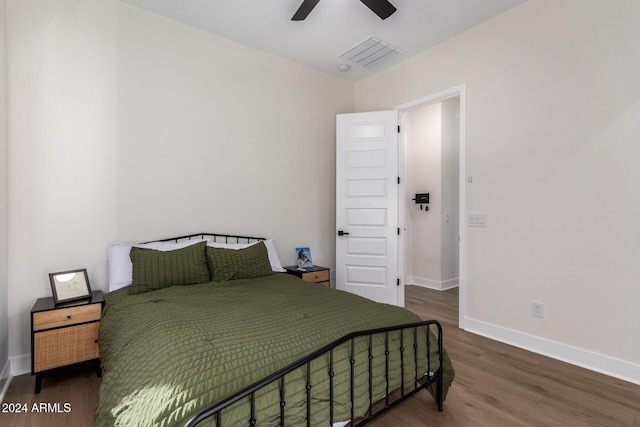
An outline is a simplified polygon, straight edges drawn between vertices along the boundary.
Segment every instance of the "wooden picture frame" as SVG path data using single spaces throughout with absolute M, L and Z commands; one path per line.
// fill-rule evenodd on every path
M 59 304 L 82 299 L 90 299 L 92 295 L 88 275 L 86 269 L 79 269 L 52 273 L 49 274 L 50 282 L 53 294 L 54 303 Z

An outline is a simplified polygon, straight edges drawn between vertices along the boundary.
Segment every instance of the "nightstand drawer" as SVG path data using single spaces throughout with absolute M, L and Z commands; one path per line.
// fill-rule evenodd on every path
M 90 304 L 88 305 L 78 306 L 53 310 L 33 313 L 33 330 L 35 331 L 73 325 L 81 323 L 100 320 L 102 307 L 101 304 Z
M 297 266 L 290 266 L 284 267 L 287 273 L 288 274 L 296 276 L 304 281 L 309 282 L 320 284 L 326 287 L 330 287 L 330 270 L 329 268 L 316 265 L 306 270 L 302 270 L 297 268 Z
M 87 324 L 34 333 L 34 337 L 33 372 L 39 372 L 88 360 L 97 359 L 99 355 L 98 337 L 99 321 Z M 99 303 L 96 307 L 100 308 Z
M 302 273 L 301 278 L 306 281 L 310 282 L 314 282 L 316 283 L 329 281 L 329 270 L 323 270 L 325 271 L 321 271 Z

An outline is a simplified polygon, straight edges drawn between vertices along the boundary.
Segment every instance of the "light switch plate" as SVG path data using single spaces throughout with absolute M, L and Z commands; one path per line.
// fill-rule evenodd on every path
M 487 215 L 485 214 L 469 214 L 468 217 L 468 226 L 471 227 L 486 227 L 488 226 Z

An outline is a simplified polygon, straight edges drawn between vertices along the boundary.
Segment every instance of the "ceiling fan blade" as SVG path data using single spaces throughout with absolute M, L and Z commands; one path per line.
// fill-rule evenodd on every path
M 305 19 L 314 8 L 318 4 L 319 0 L 304 0 L 292 18 L 293 21 L 301 21 Z
M 383 20 L 387 18 L 393 14 L 397 10 L 389 1 L 385 0 L 360 0 L 368 7 Z

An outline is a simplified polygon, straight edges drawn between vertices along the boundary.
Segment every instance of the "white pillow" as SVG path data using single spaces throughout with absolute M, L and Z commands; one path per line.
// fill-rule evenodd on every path
M 129 255 L 132 247 L 136 247 L 154 249 L 162 251 L 168 251 L 183 248 L 204 241 L 201 239 L 191 239 L 191 240 L 180 242 L 154 242 L 143 244 L 119 243 L 112 243 L 109 248 L 109 291 L 113 291 L 131 285 L 132 281 L 132 264 Z
M 268 239 L 263 241 L 267 249 L 269 259 L 272 271 L 280 272 L 284 272 L 286 271 L 281 264 L 274 243 L 274 239 Z M 242 243 L 220 243 L 212 241 L 207 241 L 207 246 L 220 248 L 235 249 L 233 250 L 242 249 L 256 244 L 260 242 Z

